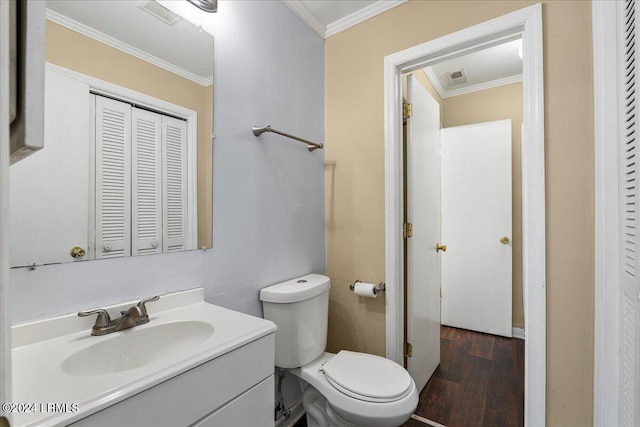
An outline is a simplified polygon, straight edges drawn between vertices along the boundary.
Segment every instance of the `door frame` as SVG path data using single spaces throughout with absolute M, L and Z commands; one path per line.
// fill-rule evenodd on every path
M 402 134 L 402 104 L 401 75 L 460 53 L 473 51 L 522 35 L 523 45 L 523 131 L 522 140 L 523 286 L 526 335 L 525 360 L 525 426 L 545 425 L 546 412 L 546 276 L 545 209 L 544 100 L 542 38 L 542 4 L 537 4 L 387 56 L 384 60 L 385 110 L 385 274 L 387 288 L 386 297 L 386 357 L 402 364 L 404 341 L 403 319 L 404 315 L 403 266 L 404 262 L 402 228 L 403 217 Z

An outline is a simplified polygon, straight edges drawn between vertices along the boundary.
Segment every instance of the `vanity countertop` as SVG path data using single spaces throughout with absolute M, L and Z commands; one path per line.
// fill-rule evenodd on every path
M 12 377 L 13 425 L 18 426 L 52 426 L 69 424 L 136 394 L 206 362 L 274 332 L 277 328 L 272 322 L 256 317 L 219 307 L 205 302 L 202 287 L 161 296 L 159 301 L 148 304 L 150 322 L 133 328 L 103 336 L 90 336 L 91 328 L 96 317 L 80 318 L 74 313 L 19 325 L 13 326 Z M 97 366 L 96 373 L 69 374 L 68 358 L 83 354 L 91 354 L 91 347 L 109 348 L 108 341 L 116 339 L 123 334 L 152 335 L 142 331 L 164 325 L 186 321 L 211 325 L 214 331 L 205 338 L 194 343 L 187 340 L 185 345 L 178 350 L 150 354 L 148 360 L 141 366 L 116 372 L 100 373 L 101 367 Z M 118 313 L 138 301 L 131 301 L 106 308 L 109 313 Z M 126 354 L 115 354 L 126 360 Z

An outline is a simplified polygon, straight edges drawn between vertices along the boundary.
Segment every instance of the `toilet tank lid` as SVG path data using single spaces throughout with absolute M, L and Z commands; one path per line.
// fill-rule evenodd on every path
M 330 287 L 330 279 L 326 276 L 318 274 L 311 274 L 296 278 L 264 288 L 260 292 L 260 298 L 262 302 L 279 303 L 290 303 L 302 301 L 312 298 L 328 291 Z

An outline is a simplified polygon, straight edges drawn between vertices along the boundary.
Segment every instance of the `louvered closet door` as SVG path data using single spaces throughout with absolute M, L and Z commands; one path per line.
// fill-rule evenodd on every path
M 131 252 L 131 219 L 130 204 L 131 184 L 131 105 L 99 96 L 95 96 L 95 110 L 96 196 L 95 224 L 96 228 L 96 259 L 129 256 Z
M 638 144 L 639 128 L 638 114 L 640 114 L 638 90 L 640 83 L 638 71 L 639 60 L 638 55 L 638 21 L 640 11 L 635 1 L 619 2 L 621 30 L 620 49 L 621 58 L 620 75 L 621 86 L 620 125 L 619 156 L 620 162 L 620 222 L 621 226 L 620 235 L 621 252 L 620 269 L 620 353 L 619 367 L 620 371 L 620 416 L 621 426 L 640 426 L 640 261 L 640 252 L 639 237 L 640 225 L 638 217 L 640 200 L 639 193 L 639 171 L 640 156 Z
M 161 153 L 162 115 L 137 108 L 132 108 L 133 135 L 132 156 L 132 255 L 140 255 L 161 253 L 163 249 L 162 242 L 162 181 L 161 174 L 162 158 Z
M 164 191 L 163 212 L 163 218 L 165 219 L 163 241 L 163 248 L 164 252 L 180 251 L 185 249 L 186 235 L 187 174 L 186 167 L 186 122 L 174 118 L 162 116 L 163 163 L 163 187 Z

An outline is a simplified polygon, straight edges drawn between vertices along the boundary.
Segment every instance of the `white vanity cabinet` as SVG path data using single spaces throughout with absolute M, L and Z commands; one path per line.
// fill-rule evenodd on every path
M 154 427 L 220 426 L 265 427 L 274 425 L 274 406 L 275 324 L 267 320 L 206 303 L 202 287 L 163 295 L 148 306 L 150 322 L 132 328 L 101 336 L 90 336 L 94 318 L 79 318 L 75 313 L 13 326 L 13 399 L 17 402 L 53 403 L 51 411 L 37 411 L 50 406 L 34 404 L 35 411 L 14 413 L 13 425 L 17 427 L 101 426 Z M 136 300 L 104 307 L 113 316 L 136 304 Z
M 191 426 L 206 427 L 217 426 L 221 427 L 242 426 L 260 427 L 274 426 L 274 380 L 273 376 L 274 364 L 274 334 L 272 333 L 214 359 L 78 421 L 71 425 L 85 427 L 108 426 L 139 426 L 168 427 Z

